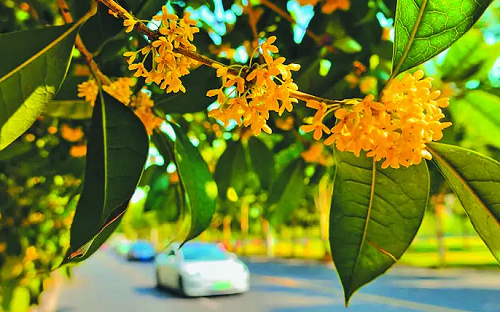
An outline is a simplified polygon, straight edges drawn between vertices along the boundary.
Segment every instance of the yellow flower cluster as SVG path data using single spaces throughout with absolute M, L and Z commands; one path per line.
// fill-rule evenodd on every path
M 305 125 L 300 128 L 307 132 L 314 131 L 314 139 L 320 139 L 323 132 L 332 134 L 323 142 L 327 145 L 335 143 L 337 148 L 341 151 L 349 151 L 359 156 L 361 150 L 367 151 L 367 156 L 379 161 L 383 159 L 382 168 L 399 168 L 401 165 L 407 167 L 421 162 L 422 158 L 431 159 L 431 155 L 426 149 L 425 143 L 442 139 L 442 130 L 452 124 L 448 122 L 439 122 L 444 117 L 441 108 L 448 106 L 448 98 L 440 96 L 440 91 L 431 91 L 431 77 L 423 78 L 424 72 L 418 69 L 413 75 L 408 74 L 401 80 L 392 80 L 383 91 L 380 102 L 375 102 L 373 96 L 369 95 L 360 101 L 356 100 L 345 101 L 342 108 L 335 109 L 336 125 L 330 129 L 323 125 L 322 121 L 327 112 L 326 104 L 308 103 L 308 106 L 318 108 L 312 125 Z
M 87 151 L 87 147 L 86 143 L 83 143 L 83 144 L 72 146 L 70 149 L 70 155 L 75 158 L 78 158 L 83 157 L 86 155 Z
M 133 96 L 131 100 L 130 105 L 134 110 L 135 114 L 140 118 L 145 127 L 147 131 L 148 135 L 152 135 L 154 129 L 160 127 L 163 121 L 162 119 L 154 115 L 152 111 L 152 107 L 154 106 L 154 101 L 150 99 L 150 94 L 141 90 L 137 95 L 138 96 Z
M 290 96 L 290 91 L 298 89 L 292 78 L 291 71 L 298 71 L 301 67 L 296 64 L 284 64 L 286 58 L 280 57 L 273 59 L 272 55 L 279 52 L 277 47 L 273 45 L 277 37 L 271 36 L 258 48 L 265 61 L 265 64 L 251 64 L 253 55 L 250 59 L 250 65 L 217 66 L 217 77 L 222 78 L 222 86 L 217 89 L 209 90 L 206 95 L 210 97 L 216 96 L 220 107 L 209 112 L 209 116 L 217 119 L 227 126 L 230 120 L 234 120 L 239 125 L 250 126 L 254 135 L 258 135 L 262 132 L 271 133 L 271 129 L 267 124 L 270 111 L 275 111 L 281 116 L 285 110 L 292 111 L 294 103 L 298 103 L 297 99 Z
M 131 51 L 123 54 L 127 59 L 129 70 L 135 71 L 134 77 L 146 77 L 146 83 L 154 82 L 159 85 L 161 89 L 166 89 L 167 93 L 180 91 L 185 92 L 186 90 L 179 77 L 189 74 L 189 69 L 198 62 L 175 51 L 180 48 L 192 51 L 196 51 L 196 47 L 190 42 L 195 38 L 192 36 L 200 30 L 194 26 L 198 23 L 190 17 L 190 13 L 186 12 L 181 20 L 177 15 L 169 13 L 167 7 L 163 5 L 162 13 L 153 17 L 153 20 L 160 22 L 159 32 L 162 36 L 157 40 L 137 51 Z M 124 21 L 124 25 L 128 26 L 127 31 L 131 31 L 138 21 L 131 18 Z M 143 64 L 150 55 L 152 63 L 149 69 Z M 134 63 L 134 62 L 139 54 L 143 56 L 141 63 Z
M 72 142 L 77 142 L 81 140 L 84 136 L 84 133 L 81 127 L 73 128 L 66 124 L 61 125 L 61 137 L 67 141 Z
M 326 14 L 330 14 L 334 12 L 339 9 L 344 10 L 344 11 L 349 9 L 350 7 L 350 1 L 348 0 L 297 0 L 297 1 L 301 6 L 308 5 L 310 5 L 309 4 L 314 6 L 320 2 L 322 2 L 322 13 Z
M 134 97 L 131 88 L 136 84 L 133 78 L 122 77 L 124 78 L 119 78 L 108 85 L 101 88 L 106 92 L 127 106 L 131 107 L 143 123 L 149 135 L 152 134 L 153 129 L 160 127 L 162 119 L 154 115 L 152 109 L 154 102 L 150 97 L 149 93 L 141 91 Z M 93 105 L 94 105 L 98 91 L 94 93 L 94 87 L 98 89 L 97 85 L 94 80 L 90 80 L 77 86 L 79 91 L 78 96 L 83 97 Z M 65 139 L 69 141 L 74 134 L 70 130 L 77 130 L 62 128 L 63 133 L 62 134 Z M 65 130 L 67 135 L 65 138 Z
M 90 102 L 91 106 L 94 106 L 99 90 L 97 83 L 92 79 L 89 80 L 78 85 L 78 92 L 77 96 L 85 99 L 85 101 Z

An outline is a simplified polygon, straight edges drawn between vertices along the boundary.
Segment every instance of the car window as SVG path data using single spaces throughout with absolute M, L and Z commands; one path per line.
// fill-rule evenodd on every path
M 214 245 L 204 245 L 198 244 L 200 245 L 186 245 L 183 247 L 181 249 L 182 254 L 185 261 L 209 261 L 226 260 L 230 258 L 227 253 L 223 251 L 218 247 Z
M 154 251 L 154 248 L 148 243 L 142 242 L 138 242 L 134 244 L 132 248 L 134 249 L 132 250 L 139 251 L 150 252 Z

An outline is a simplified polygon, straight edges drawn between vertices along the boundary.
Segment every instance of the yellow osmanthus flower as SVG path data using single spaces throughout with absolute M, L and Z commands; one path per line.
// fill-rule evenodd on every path
M 284 119 L 278 119 L 275 121 L 276 127 L 277 127 L 282 130 L 287 131 L 293 129 L 294 125 L 294 118 L 291 116 L 289 116 Z
M 73 128 L 66 124 L 61 125 L 61 135 L 64 140 L 71 142 L 77 142 L 79 141 L 84 137 L 84 133 L 81 127 Z
M 89 103 L 93 106 L 94 106 L 99 90 L 97 83 L 92 79 L 89 80 L 78 85 L 78 92 L 77 96 L 80 97 L 85 98 L 85 101 L 91 102 Z
M 442 130 L 452 124 L 448 122 L 439 122 L 444 116 L 441 109 L 448 106 L 448 98 L 440 96 L 440 90 L 432 91 L 431 77 L 424 78 L 424 71 L 418 70 L 413 75 L 408 74 L 401 80 L 392 80 L 383 91 L 380 102 L 374 101 L 373 95 L 368 95 L 362 100 L 351 100 L 345 101 L 343 107 L 334 110 L 337 124 L 330 129 L 331 135 L 324 141 L 326 145 L 335 144 L 340 151 L 349 151 L 359 157 L 361 150 L 367 151 L 366 157 L 373 157 L 376 162 L 385 159 L 381 168 L 408 166 L 421 163 L 422 158 L 431 159 L 431 155 L 426 149 L 426 143 L 439 140 L 443 137 Z M 317 120 L 313 130 L 312 127 L 302 130 L 315 131 L 321 126 Z M 314 135 L 317 140 L 318 135 Z
M 152 107 L 154 106 L 154 102 L 150 98 L 150 94 L 142 91 L 140 91 L 137 96 L 133 96 L 130 105 L 134 110 L 135 114 L 140 118 L 145 127 L 147 131 L 148 135 L 152 135 L 154 129 L 160 127 L 163 121 L 162 119 L 154 115 L 152 111 Z
M 219 89 L 208 90 L 207 97 L 217 96 L 218 108 L 210 111 L 209 116 L 217 119 L 225 125 L 229 124 L 230 120 L 234 120 L 240 126 L 250 127 L 254 135 L 258 135 L 263 131 L 267 133 L 273 132 L 267 123 L 270 111 L 275 111 L 281 116 L 285 110 L 292 111 L 293 105 L 299 101 L 290 96 L 290 91 L 298 89 L 291 76 L 291 71 L 298 71 L 301 67 L 296 64 L 284 64 L 286 58 L 280 57 L 273 59 L 273 55 L 279 52 L 277 47 L 272 44 L 276 41 L 276 36 L 270 36 L 263 44 L 258 47 L 265 60 L 264 64 L 252 64 L 253 54 L 248 65 L 218 66 L 217 75 L 222 81 L 222 85 Z M 234 69 L 238 71 L 236 76 Z
M 308 5 L 312 5 L 314 6 L 320 2 L 322 3 L 322 7 L 321 9 L 323 14 L 331 14 L 337 10 L 339 10 L 338 9 L 346 11 L 350 8 L 350 1 L 348 0 L 297 0 L 297 1 L 301 6 Z
M 135 80 L 131 78 L 126 77 L 122 77 L 113 82 L 107 86 L 105 85 L 101 88 L 105 91 L 119 101 L 126 105 L 130 104 L 130 99 L 132 95 L 131 87 L 135 86 Z
M 123 54 L 127 59 L 129 70 L 135 71 L 134 77 L 145 77 L 147 83 L 154 82 L 168 93 L 172 92 L 176 93 L 180 91 L 187 92 L 180 78 L 190 73 L 189 69 L 197 65 L 198 62 L 181 54 L 176 52 L 177 48 L 186 49 L 192 51 L 196 51 L 196 47 L 190 42 L 194 39 L 194 34 L 199 32 L 196 21 L 190 18 L 190 13 L 187 11 L 181 19 L 176 15 L 168 12 L 167 6 L 162 6 L 162 13 L 153 17 L 153 20 L 160 21 L 159 32 L 162 36 L 157 40 L 137 51 L 130 51 Z M 147 67 L 143 64 L 149 57 L 151 60 L 151 66 Z M 140 53 L 142 60 L 140 63 L 134 63 Z
M 83 157 L 86 155 L 87 151 L 87 146 L 86 144 L 82 144 L 80 145 L 76 145 L 71 147 L 70 150 L 70 155 L 73 157 L 78 158 Z
M 135 85 L 135 79 L 126 77 L 122 77 L 117 79 L 107 86 L 102 86 L 103 90 L 124 104 L 132 108 L 134 112 L 142 121 L 149 135 L 151 135 L 154 128 L 158 128 L 162 124 L 162 119 L 154 115 L 152 111 L 154 104 L 150 97 L 149 93 L 141 91 L 135 96 L 133 96 L 131 88 Z M 71 142 L 78 142 L 83 136 L 83 131 L 80 129 L 73 129 L 66 125 L 63 125 L 61 129 L 63 138 Z M 71 156 L 75 157 L 83 157 L 86 153 L 80 154 L 84 150 L 80 147 L 73 147 L 72 150 L 75 154 Z M 94 98 L 89 99 L 94 103 L 97 93 Z M 81 131 L 81 136 L 79 139 L 80 133 Z
M 27 248 L 25 252 L 25 256 L 24 261 L 26 262 L 35 260 L 38 258 L 38 254 L 36 248 L 33 246 L 31 246 Z
M 329 152 L 325 154 L 325 150 L 324 145 L 318 142 L 316 142 L 310 146 L 308 150 L 301 152 L 301 156 L 306 162 L 311 163 L 318 163 L 324 166 L 327 166 L 332 164 L 333 160 Z

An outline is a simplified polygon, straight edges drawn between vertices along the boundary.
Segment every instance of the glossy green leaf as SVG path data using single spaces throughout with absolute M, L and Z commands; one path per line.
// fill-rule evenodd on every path
M 207 110 L 207 107 L 215 101 L 214 98 L 206 97 L 206 91 L 220 87 L 220 80 L 216 76 L 215 72 L 210 68 L 202 65 L 201 67 L 193 71 L 185 77 L 182 77 L 183 84 L 187 90 L 186 94 L 181 92 L 173 94 L 172 93 L 154 94 L 152 98 L 155 103 L 155 108 L 160 109 L 165 113 L 169 114 L 178 113 L 189 113 Z
M 271 151 L 266 145 L 266 144 L 257 138 L 252 136 L 248 142 L 248 149 L 250 156 L 252 166 L 259 179 L 262 189 L 269 190 L 274 177 L 274 159 L 273 155 Z
M 266 216 L 270 222 L 274 227 L 284 223 L 290 216 L 293 210 L 297 208 L 300 202 L 303 198 L 305 189 L 303 171 L 303 162 L 300 158 L 290 163 L 280 174 L 273 185 L 270 192 L 268 202 L 269 208 L 266 214 Z
M 63 263 L 82 261 L 91 255 L 105 240 L 111 233 L 111 229 L 117 226 L 119 220 L 123 214 L 141 176 L 147 158 L 149 146 L 147 133 L 141 121 L 131 110 L 104 92 L 96 103 L 94 109 L 88 146 L 87 161 L 83 191 L 77 205 L 76 212 L 71 228 L 71 236 L 70 247 Z
M 402 72 L 418 65 L 428 60 L 443 51 L 451 45 L 467 32 L 483 13 L 492 0 L 451 0 L 447 1 L 435 0 L 399 0 L 397 4 L 395 22 L 395 36 L 393 56 L 393 77 Z
M 215 211 L 215 207 L 217 195 L 217 186 L 212 177 L 207 165 L 203 159 L 197 148 L 193 146 L 187 137 L 178 126 L 172 124 L 176 137 L 174 144 L 175 163 L 176 163 L 180 181 L 182 185 L 187 200 L 187 204 L 191 220 L 191 224 L 189 232 L 185 241 L 195 238 L 205 230 L 210 224 Z
M 329 236 L 333 259 L 343 286 L 347 305 L 354 292 L 388 270 L 402 255 L 413 240 L 422 221 L 428 199 L 429 189 L 429 173 L 425 162 L 407 168 L 391 169 L 380 169 L 380 163 L 374 163 L 372 158 L 368 158 L 363 155 L 356 157 L 353 153 L 336 151 L 335 156 L 337 164 L 335 181 L 330 215 Z
M 469 135 L 479 142 L 492 145 L 500 148 L 500 97 L 482 90 L 472 90 L 467 92 L 463 98 L 453 101 L 449 107 L 455 125 L 462 126 Z
M 49 101 L 53 99 L 59 89 L 68 69 L 77 30 L 76 24 L 71 25 L 55 26 L 4 34 L 0 34 L 0 46 L 5 48 L 0 49 L 0 111 L 0 150 L 4 149 L 31 126 L 36 119 L 45 109 Z
M 235 141 L 229 140 L 227 142 L 227 146 L 217 163 L 214 174 L 214 179 L 217 183 L 219 196 L 222 198 L 226 198 L 228 188 L 233 187 L 240 196 L 244 188 L 246 181 L 246 175 L 248 171 L 246 159 L 245 155 L 245 151 L 240 141 Z
M 436 165 L 444 176 L 459 199 L 477 232 L 486 244 L 499 263 L 500 260 L 500 163 L 476 152 L 455 146 L 437 143 L 433 143 L 428 145 L 429 150 L 433 156 L 433 160 Z

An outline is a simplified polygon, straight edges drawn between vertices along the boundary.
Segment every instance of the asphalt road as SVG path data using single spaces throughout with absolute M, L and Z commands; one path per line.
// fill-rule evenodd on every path
M 434 312 L 489 312 L 500 311 L 500 271 L 450 270 L 432 270 L 396 267 L 387 274 L 355 294 L 348 309 L 344 308 L 342 291 L 336 273 L 331 267 L 297 262 L 246 260 L 251 273 L 251 291 L 242 295 L 190 299 L 180 298 L 169 292 L 155 290 L 154 267 L 152 263 L 129 262 L 111 253 L 100 252 L 75 269 L 74 277 L 63 289 L 58 312 L 157 312 L 233 311 L 238 312 L 330 312 L 334 311 L 357 312 L 413 312 L 417 311 Z

